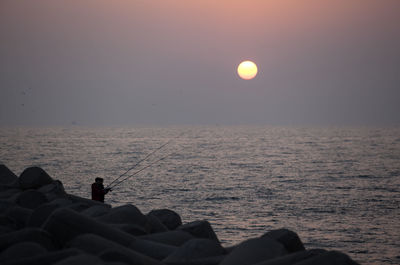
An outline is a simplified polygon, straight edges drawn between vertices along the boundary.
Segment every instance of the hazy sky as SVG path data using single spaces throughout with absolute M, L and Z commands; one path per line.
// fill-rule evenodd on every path
M 229 124 L 303 125 L 400 125 L 400 0 L 146 0 L 89 0 L 0 0 L 0 125 L 65 125 L 73 123 L 88 125 Z M 236 66 L 244 59 L 254 60 L 260 71 L 254 80 L 244 81 L 236 75 Z

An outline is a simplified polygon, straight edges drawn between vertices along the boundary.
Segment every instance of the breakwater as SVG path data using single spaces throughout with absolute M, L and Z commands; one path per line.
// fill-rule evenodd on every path
M 266 232 L 258 237 L 248 239 L 232 247 L 223 247 L 209 222 L 205 220 L 182 220 L 178 213 L 167 209 L 155 209 L 144 215 L 136 206 L 128 204 L 116 207 L 66 193 L 61 182 L 52 178 L 40 167 L 29 167 L 18 177 L 4 165 L 0 165 L 0 260 L 2 264 L 147 264 L 157 264 L 176 265 L 180 264 L 207 265 L 233 265 L 254 264 L 258 265 L 285 264 L 358 264 L 344 253 L 325 249 L 306 249 L 296 233 L 283 228 Z

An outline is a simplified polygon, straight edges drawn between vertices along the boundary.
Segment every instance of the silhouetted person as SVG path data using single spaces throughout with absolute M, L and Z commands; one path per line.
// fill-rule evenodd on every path
M 95 181 L 96 182 L 91 185 L 92 193 L 92 200 L 103 202 L 104 202 L 104 200 L 105 194 L 106 194 L 112 189 L 108 188 L 104 188 L 103 183 L 103 178 L 96 177 Z

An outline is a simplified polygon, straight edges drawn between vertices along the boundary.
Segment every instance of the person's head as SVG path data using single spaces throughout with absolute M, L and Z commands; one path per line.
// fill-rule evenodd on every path
M 103 178 L 97 177 L 95 180 L 96 183 L 98 183 L 102 184 L 103 182 Z

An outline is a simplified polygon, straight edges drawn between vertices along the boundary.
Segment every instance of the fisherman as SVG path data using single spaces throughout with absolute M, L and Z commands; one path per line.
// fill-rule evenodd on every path
M 104 200 L 105 194 L 112 190 L 109 188 L 104 188 L 103 182 L 103 178 L 97 177 L 95 180 L 95 184 L 94 182 L 91 186 L 92 194 L 92 200 L 99 201 L 104 203 Z

